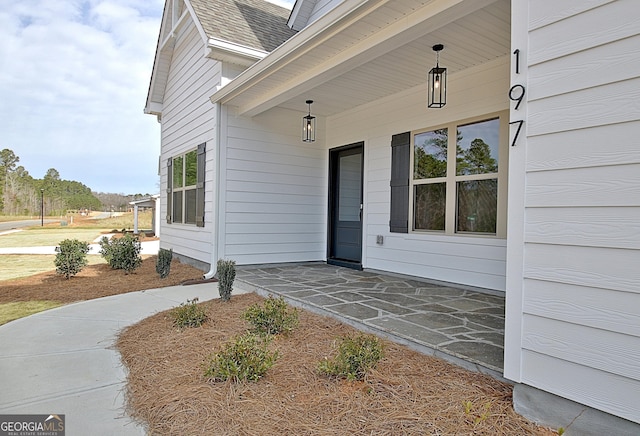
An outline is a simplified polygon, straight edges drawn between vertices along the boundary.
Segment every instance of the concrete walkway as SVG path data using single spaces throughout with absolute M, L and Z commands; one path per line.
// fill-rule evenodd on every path
M 177 286 L 124 294 L 71 304 L 13 321 L 0 327 L 0 414 L 64 414 L 69 435 L 145 435 L 145 429 L 135 423 L 124 413 L 124 389 L 126 382 L 126 371 L 114 346 L 117 335 L 122 329 L 158 312 L 172 308 L 196 297 L 202 302 L 219 296 L 216 283 L 208 283 L 188 286 Z M 237 284 L 233 294 L 245 293 Z

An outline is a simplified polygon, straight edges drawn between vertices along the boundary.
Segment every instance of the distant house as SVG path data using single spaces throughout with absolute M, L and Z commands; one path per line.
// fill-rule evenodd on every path
M 213 275 L 217 258 L 231 258 L 242 264 L 319 261 L 358 268 L 381 270 L 502 291 L 506 293 L 505 358 L 504 376 L 515 383 L 514 405 L 521 414 L 554 425 L 567 425 L 576 415 L 593 434 L 640 434 L 640 176 L 640 14 L 635 0 L 510 1 L 506 0 L 297 0 L 291 12 L 260 0 L 167 0 L 145 111 L 161 121 L 162 246 Z M 436 65 L 447 68 L 446 106 L 427 109 L 428 74 Z M 315 142 L 302 142 L 303 115 L 315 117 Z

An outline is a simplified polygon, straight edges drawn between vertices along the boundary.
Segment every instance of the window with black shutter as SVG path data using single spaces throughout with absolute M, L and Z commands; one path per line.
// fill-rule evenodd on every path
M 205 167 L 206 144 L 202 143 L 195 149 L 169 159 L 168 164 L 167 197 L 167 223 L 173 223 L 194 224 L 199 227 L 204 227 Z
M 410 163 L 411 141 L 411 132 L 407 132 L 399 134 L 393 135 L 391 143 L 392 152 L 391 161 L 391 179 L 390 183 L 391 189 L 390 220 L 389 224 L 390 228 L 390 232 L 401 233 L 408 233 L 409 201 Z

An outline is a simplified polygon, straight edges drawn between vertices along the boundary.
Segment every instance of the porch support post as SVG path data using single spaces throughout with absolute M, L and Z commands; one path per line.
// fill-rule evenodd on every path
M 134 206 L 134 234 L 136 234 L 137 235 L 139 233 L 138 228 L 138 206 L 136 203 Z

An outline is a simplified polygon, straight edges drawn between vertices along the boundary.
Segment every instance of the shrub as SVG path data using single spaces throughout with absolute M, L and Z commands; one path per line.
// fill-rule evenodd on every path
M 187 300 L 187 303 L 183 303 L 178 307 L 174 308 L 171 312 L 174 326 L 181 328 L 192 327 L 199 327 L 206 321 L 208 317 L 204 308 L 198 305 L 198 299 L 197 297 L 192 300 Z
M 111 267 L 111 260 L 113 256 L 114 248 L 109 238 L 104 236 L 99 240 L 100 250 L 100 254 Z
M 293 330 L 298 325 L 299 319 L 297 309 L 289 310 L 289 306 L 282 297 L 276 298 L 270 296 L 264 303 L 264 308 L 257 304 L 250 306 L 243 314 L 244 319 L 253 325 L 255 331 L 262 334 L 275 335 L 281 333 L 287 333 Z
M 104 236 L 100 241 L 101 248 L 100 252 L 102 256 L 113 269 L 123 269 L 128 274 L 132 272 L 142 264 L 142 259 L 140 256 L 141 244 L 138 238 L 130 234 L 127 234 L 120 238 L 114 238 L 110 240 Z
M 277 351 L 271 352 L 267 349 L 270 341 L 267 337 L 263 337 L 250 333 L 245 334 L 237 337 L 232 341 L 226 344 L 221 351 L 210 356 L 209 362 L 206 366 L 204 375 L 207 379 L 215 381 L 222 381 L 231 380 L 235 382 L 246 381 L 257 381 L 272 367 L 278 357 Z
M 217 272 L 219 283 L 218 287 L 219 289 L 220 296 L 223 301 L 230 301 L 231 293 L 233 289 L 233 283 L 235 279 L 236 274 L 235 265 L 235 261 L 229 260 L 220 259 L 217 263 Z
M 55 248 L 56 256 L 54 262 L 56 269 L 56 273 L 64 275 L 67 280 L 81 271 L 88 263 L 87 258 L 87 254 L 89 251 L 89 246 L 86 242 L 82 242 L 76 239 L 67 239 L 60 242 L 60 245 Z
M 368 370 L 374 368 L 379 360 L 383 357 L 383 347 L 381 341 L 376 336 L 360 334 L 354 337 L 350 336 L 343 337 L 339 346 L 337 356 L 332 360 L 325 359 L 319 363 L 319 370 L 324 373 L 330 375 L 347 378 L 349 380 L 363 380 Z
M 165 278 L 169 275 L 172 259 L 173 254 L 172 249 L 167 250 L 162 248 L 160 248 L 157 255 L 156 264 L 156 272 L 159 274 L 160 278 Z

